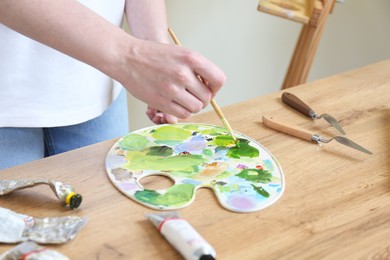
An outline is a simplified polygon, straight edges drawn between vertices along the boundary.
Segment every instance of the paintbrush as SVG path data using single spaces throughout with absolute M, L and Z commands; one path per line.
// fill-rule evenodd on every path
M 212 100 L 210 102 L 214 110 L 217 114 L 223 124 L 233 139 L 236 145 L 238 146 L 238 141 L 229 123 L 222 112 L 222 111 L 217 103 L 214 99 L 210 99 Z M 171 28 L 168 28 L 168 31 L 173 40 L 176 45 L 181 46 L 181 44 Z M 198 79 L 203 83 L 205 84 L 205 82 L 201 76 L 197 75 Z

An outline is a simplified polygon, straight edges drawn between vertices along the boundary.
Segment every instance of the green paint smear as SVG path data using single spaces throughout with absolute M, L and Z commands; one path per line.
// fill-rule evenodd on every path
M 226 179 L 231 175 L 234 173 L 227 171 L 225 171 L 215 177 L 215 179 Z
M 269 171 L 252 168 L 242 170 L 239 174 L 236 174 L 236 176 L 255 183 L 267 183 L 271 182 L 272 175 Z
M 162 156 L 166 157 L 172 155 L 173 153 L 173 149 L 171 147 L 165 146 L 151 146 L 153 147 L 148 147 L 146 150 L 146 155 L 155 156 Z
M 197 173 L 199 170 L 198 165 L 202 165 L 205 163 L 205 159 L 200 155 L 180 155 L 164 157 L 165 156 L 160 156 L 148 155 L 144 153 L 135 151 L 131 151 L 126 154 L 126 158 L 129 162 L 124 166 L 129 170 L 134 171 L 147 170 L 168 171 L 173 173 L 177 171 L 188 173 Z
M 158 206 L 162 206 L 166 207 L 171 206 L 181 206 L 189 202 L 193 198 L 195 186 L 191 184 L 178 184 L 171 187 L 163 194 L 158 193 L 157 191 L 144 189 L 143 191 L 137 191 L 135 194 L 135 198 L 142 202 L 153 205 Z
M 221 146 L 217 146 L 215 149 L 215 153 L 216 153 L 227 150 L 229 149 L 226 147 Z
M 235 145 L 234 139 L 229 135 L 218 135 L 213 141 L 216 146 L 222 146 Z
M 203 152 L 204 155 L 210 157 L 213 155 L 213 151 L 210 149 L 204 149 Z
M 215 150 L 217 152 L 221 150 L 228 149 L 227 156 L 231 158 L 236 158 L 238 159 L 242 157 L 247 157 L 251 158 L 258 157 L 259 155 L 259 150 L 253 146 L 249 145 L 249 140 L 243 139 L 242 138 L 238 139 L 238 142 L 236 146 L 234 140 L 230 135 L 220 135 L 222 136 L 218 136 L 213 140 L 213 144 L 217 146 Z M 232 147 L 227 147 L 227 146 L 231 146 Z
M 258 157 L 259 155 L 259 150 L 256 148 L 250 145 L 249 144 L 249 140 L 243 139 L 238 139 L 238 145 L 230 148 L 227 154 L 228 157 L 233 158 L 249 157 L 251 158 Z
M 226 129 L 221 127 L 214 127 L 216 128 L 201 129 L 198 131 L 204 135 L 210 135 L 215 136 L 225 134 L 226 136 Z
M 146 137 L 138 134 L 129 134 L 119 141 L 119 147 L 124 150 L 135 151 L 139 151 L 144 149 L 148 143 L 148 141 Z
M 163 126 L 155 130 L 152 134 L 152 136 L 157 140 L 164 141 L 181 141 L 185 140 L 191 136 L 192 135 L 192 131 L 187 130 L 173 126 L 169 125 L 167 126 Z
M 158 144 L 163 145 L 174 146 L 178 145 L 182 143 L 182 141 L 178 140 L 156 140 L 155 143 Z
M 254 189 L 256 192 L 264 197 L 269 198 L 270 195 L 269 194 L 265 189 L 260 186 L 261 187 L 254 186 L 256 185 L 251 184 Z
M 200 126 L 199 125 L 191 124 L 187 124 L 189 125 L 185 125 L 184 124 L 183 129 L 194 131 L 198 131 L 198 130 Z

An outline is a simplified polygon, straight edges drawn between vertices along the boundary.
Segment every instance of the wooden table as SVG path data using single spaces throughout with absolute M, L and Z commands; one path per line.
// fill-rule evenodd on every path
M 390 59 L 369 66 L 289 89 L 293 93 L 308 103 L 320 113 L 329 113 L 338 119 L 351 139 L 372 151 L 374 155 L 368 155 L 334 142 L 321 146 L 286 135 L 267 128 L 261 122 L 261 116 L 265 115 L 288 121 L 326 136 L 338 134 L 324 120 L 313 121 L 296 112 L 281 102 L 282 91 L 223 108 L 225 115 L 234 129 L 260 142 L 277 158 L 284 171 L 286 183 L 286 189 L 281 199 L 271 206 L 261 211 L 247 214 L 230 212 L 220 207 L 212 192 L 206 189 L 199 190 L 195 201 L 187 208 L 180 210 L 180 214 L 192 224 L 215 248 L 219 259 L 390 259 Z M 78 193 L 83 194 L 84 200 L 80 208 L 74 211 L 62 207 L 48 186 L 39 186 L 0 197 L 0 206 L 24 214 L 40 217 L 78 215 L 87 217 L 90 221 L 73 240 L 65 245 L 49 246 L 73 259 L 181 259 L 180 255 L 171 247 L 143 215 L 154 211 L 132 201 L 123 195 L 110 183 L 105 171 L 105 156 L 116 140 L 111 140 L 88 147 L 1 171 L 0 179 L 48 178 L 73 185 Z M 221 125 L 218 117 L 211 111 L 191 118 L 190 122 L 203 122 Z M 0 253 L 14 246 L 1 244 Z

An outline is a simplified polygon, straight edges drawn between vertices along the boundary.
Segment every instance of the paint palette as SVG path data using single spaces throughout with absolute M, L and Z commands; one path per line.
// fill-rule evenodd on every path
M 217 126 L 204 124 L 190 124 L 158 125 L 138 130 L 128 134 L 116 142 L 110 150 L 106 159 L 106 165 L 108 177 L 117 188 L 128 197 L 150 208 L 162 210 L 175 210 L 188 206 L 195 198 L 197 189 L 204 187 L 211 188 L 214 192 L 222 207 L 235 212 L 254 212 L 269 206 L 279 199 L 284 190 L 284 176 L 281 168 L 273 156 L 261 145 L 255 141 L 237 132 L 238 146 L 235 145 L 234 141 L 225 128 Z M 140 179 L 153 175 L 162 175 L 171 178 L 175 184 L 166 189 L 154 190 L 144 188 L 140 183 Z

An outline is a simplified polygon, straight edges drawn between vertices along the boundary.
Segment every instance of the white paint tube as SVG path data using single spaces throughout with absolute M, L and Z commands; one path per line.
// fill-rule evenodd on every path
M 158 228 L 160 232 L 177 251 L 181 253 L 184 258 L 188 260 L 212 260 L 216 258 L 216 253 L 212 246 L 184 219 L 180 218 L 178 212 L 164 212 L 160 213 L 146 214 L 145 216 Z

